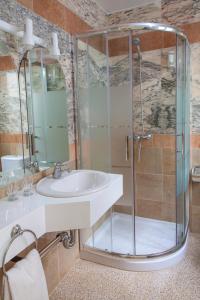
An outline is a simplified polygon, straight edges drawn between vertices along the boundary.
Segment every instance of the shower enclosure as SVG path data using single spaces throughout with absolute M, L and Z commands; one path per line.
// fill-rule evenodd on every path
M 162 24 L 146 23 L 133 23 L 125 25 L 113 26 L 100 31 L 94 31 L 76 36 L 75 41 L 76 63 L 76 95 L 78 114 L 77 123 L 79 154 L 78 160 L 79 168 L 100 170 L 106 172 L 123 174 L 124 186 L 124 195 L 91 229 L 81 231 L 80 235 L 81 247 L 81 257 L 87 259 L 126 269 L 134 270 L 157 269 L 167 264 L 161 262 L 178 261 L 185 248 L 187 234 L 189 214 L 189 162 L 190 158 L 189 99 L 189 45 L 186 36 L 176 28 Z

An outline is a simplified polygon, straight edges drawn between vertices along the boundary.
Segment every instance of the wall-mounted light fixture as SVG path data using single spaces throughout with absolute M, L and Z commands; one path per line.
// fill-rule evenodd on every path
M 52 32 L 52 42 L 51 53 L 52 55 L 58 57 L 56 56 L 60 56 L 60 50 L 58 44 L 58 36 L 56 32 Z
M 31 19 L 27 17 L 25 20 L 24 31 L 18 31 L 18 29 L 16 26 L 6 22 L 0 19 L 0 30 L 4 31 L 5 32 L 10 33 L 16 36 L 21 39 L 22 39 L 22 43 L 26 46 L 27 50 L 30 49 L 36 45 L 44 47 L 46 47 L 46 45 L 45 41 L 41 38 L 33 34 L 33 23 Z M 60 50 L 58 44 L 58 38 L 57 33 L 53 32 L 52 35 L 52 45 L 51 49 L 53 55 L 58 56 L 60 55 Z
M 25 45 L 27 49 L 30 49 L 35 45 L 33 31 L 33 23 L 31 19 L 30 18 L 26 18 L 25 21 L 24 30 L 23 41 L 24 47 Z

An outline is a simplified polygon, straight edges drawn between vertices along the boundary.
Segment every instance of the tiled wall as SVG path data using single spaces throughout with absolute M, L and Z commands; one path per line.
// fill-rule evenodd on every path
M 143 143 L 141 151 L 141 160 L 138 160 L 138 149 L 139 145 L 137 144 L 135 148 L 135 176 L 136 184 L 135 188 L 136 206 L 136 214 L 143 217 L 152 218 L 175 222 L 176 218 L 176 191 L 175 186 L 176 182 L 175 173 L 175 136 L 166 134 L 154 134 L 152 139 Z
M 98 28 L 103 27 L 105 26 L 107 22 L 107 18 L 105 14 L 105 11 L 93 0 L 59 0 L 59 1 L 76 14 L 80 16 L 86 23 L 94 28 Z
M 136 215 L 139 216 L 170 221 L 175 221 L 175 166 L 174 162 L 175 156 L 175 138 L 171 135 L 163 135 L 155 134 L 152 139 L 143 143 L 141 153 L 141 159 L 139 159 L 139 144 L 135 144 L 134 155 L 135 178 L 136 184 L 134 193 L 135 195 Z M 131 174 L 131 170 L 129 166 L 123 167 L 118 166 L 113 168 L 113 171 L 123 173 L 125 178 L 125 189 L 127 193 L 117 204 L 118 205 L 117 210 L 120 211 L 120 205 L 122 206 L 121 209 L 130 213 L 130 209 L 134 200 L 130 198 L 131 184 L 130 178 Z
M 49 294 L 51 294 L 51 293 L 69 269 L 73 266 L 74 262 L 79 256 L 79 254 L 78 231 L 76 234 L 76 242 L 74 247 L 70 249 L 67 249 L 63 247 L 62 243 L 60 243 L 51 250 L 50 251 L 47 256 L 45 256 L 42 260 L 43 265 L 46 277 Z M 49 242 L 54 238 L 56 237 L 56 233 L 49 233 L 45 235 L 44 236 L 44 237 L 40 239 L 39 248 L 41 249 Z
M 161 22 L 161 3 L 157 2 L 156 4 L 154 3 L 141 6 L 131 9 L 125 10 L 111 14 L 107 14 L 107 24 L 110 25 L 127 23 L 132 22 Z

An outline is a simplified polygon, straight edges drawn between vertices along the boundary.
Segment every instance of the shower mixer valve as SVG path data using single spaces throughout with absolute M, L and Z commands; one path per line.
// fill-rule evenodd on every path
M 141 134 L 137 134 L 133 136 L 133 138 L 136 142 L 137 141 L 146 140 L 144 139 L 148 140 L 152 138 L 152 134 L 150 133 L 145 133 Z
M 141 155 L 141 142 L 144 140 L 150 140 L 152 138 L 152 134 L 147 132 L 147 133 L 138 134 L 134 134 L 133 136 L 133 140 L 139 143 L 140 143 L 140 144 L 138 155 L 140 161 Z M 126 136 L 125 142 L 126 148 L 125 146 L 126 150 L 126 161 L 130 160 L 129 159 L 130 154 L 129 151 L 129 139 L 132 137 L 130 136 Z

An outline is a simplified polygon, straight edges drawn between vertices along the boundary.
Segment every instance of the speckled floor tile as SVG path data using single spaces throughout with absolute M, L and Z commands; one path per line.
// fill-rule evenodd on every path
M 194 300 L 200 299 L 200 234 L 190 234 L 189 239 L 189 244 L 187 254 L 181 263 L 171 268 L 159 271 L 149 272 L 131 272 L 119 270 L 89 262 L 82 260 L 77 260 L 74 266 L 63 279 L 54 291 L 50 298 L 50 300 L 127 300 L 137 299 L 138 300 L 166 300 L 177 300 L 181 299 Z

